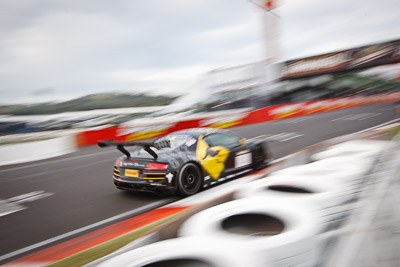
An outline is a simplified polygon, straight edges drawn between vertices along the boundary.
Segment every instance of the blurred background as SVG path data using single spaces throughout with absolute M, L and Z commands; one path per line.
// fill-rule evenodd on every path
M 0 52 L 0 134 L 46 130 L 90 127 L 108 124 L 116 125 L 139 117 L 164 115 L 181 111 L 199 112 L 243 108 L 255 109 L 272 105 L 330 98 L 385 93 L 399 90 L 400 60 L 399 36 L 400 28 L 400 10 L 398 1 L 353 1 L 343 0 L 326 3 L 314 0 L 300 1 L 283 0 L 277 1 L 177 1 L 120 1 L 116 4 L 103 1 L 28 1 L 1 1 Z M 154 106 L 154 109 L 140 109 L 88 112 L 94 110 Z

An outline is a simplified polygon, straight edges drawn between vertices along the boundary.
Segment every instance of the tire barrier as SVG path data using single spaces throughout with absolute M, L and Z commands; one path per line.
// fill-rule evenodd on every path
M 268 260 L 262 264 L 256 261 L 249 250 L 245 248 L 236 246 L 221 240 L 199 237 L 182 237 L 158 242 L 141 247 L 124 253 L 102 263 L 97 266 L 102 267 L 128 266 L 155 267 L 182 267 L 186 266 L 201 267 L 241 267 L 246 266 L 259 267 L 263 266 L 267 267 L 272 265 L 268 264 Z
M 248 183 L 234 193 L 234 198 L 237 199 L 258 197 L 270 197 L 281 198 L 289 201 L 311 203 L 315 202 L 320 207 L 318 208 L 323 209 L 344 204 L 351 202 L 353 198 L 342 191 L 345 191 L 343 185 L 334 181 L 326 180 L 319 177 L 305 176 L 298 175 L 294 176 L 281 175 L 270 178 L 265 178 Z
M 271 178 L 284 175 L 285 176 L 303 176 L 312 177 L 317 180 L 319 179 L 324 180 L 344 186 L 343 191 L 352 194 L 358 192 L 361 188 L 365 181 L 365 177 L 373 163 L 373 159 L 354 156 L 348 156 L 344 157 L 334 156 L 336 157 L 327 158 L 306 164 L 291 167 L 272 173 Z
M 354 198 L 352 194 L 347 193 L 343 186 L 339 184 L 330 182 L 326 180 L 308 176 L 277 176 L 271 179 L 266 178 L 251 182 L 245 185 L 234 193 L 234 198 L 240 199 L 243 198 L 263 198 L 267 201 L 278 203 L 286 201 L 296 204 L 300 203 L 309 208 L 311 213 L 318 219 L 321 224 L 322 231 L 330 231 L 339 228 L 353 208 L 353 202 Z
M 370 158 L 375 158 L 383 151 L 389 146 L 387 141 L 369 140 L 352 140 L 332 146 L 325 150 L 319 153 L 315 154 L 310 158 L 313 160 L 320 160 L 333 157 L 344 157 L 349 156 L 353 157 Z
M 336 179 L 346 186 L 347 192 L 355 197 L 360 192 L 367 181 L 367 174 L 375 164 L 375 160 L 379 157 L 379 155 L 384 149 L 388 148 L 388 143 L 383 141 L 365 141 L 357 140 L 357 143 L 348 142 L 330 147 L 325 151 L 312 155 L 310 158 L 316 161 L 305 165 L 303 169 L 304 173 L 311 173 L 319 169 L 329 173 L 326 177 L 327 179 L 332 172 L 337 172 Z M 371 142 L 371 146 L 367 143 L 364 142 Z M 301 171 L 300 168 L 296 171 Z
M 190 217 L 182 226 L 179 231 L 179 236 L 198 236 L 205 237 L 211 240 L 215 239 L 224 241 L 237 247 L 250 250 L 253 258 L 265 265 L 269 263 L 275 266 L 315 266 L 316 260 L 318 253 L 319 242 L 316 237 L 322 231 L 319 227 L 320 223 L 310 213 L 308 208 L 289 202 L 285 202 L 278 204 L 255 198 L 250 198 L 231 201 L 205 210 Z

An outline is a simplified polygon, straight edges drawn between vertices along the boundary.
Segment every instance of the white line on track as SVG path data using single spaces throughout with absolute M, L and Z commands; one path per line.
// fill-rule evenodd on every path
M 290 124 L 297 123 L 307 120 L 314 118 L 311 116 L 306 116 L 308 117 L 303 117 L 293 118 L 285 119 L 277 121 L 276 124 L 280 123 L 281 124 Z
M 363 120 L 371 118 L 377 116 L 382 115 L 382 113 L 372 113 L 359 119 L 360 121 Z
M 160 200 L 141 207 L 137 209 L 126 212 L 112 217 L 92 224 L 63 234 L 49 239 L 32 245 L 26 247 L 0 256 L 0 261 L 2 261 L 19 255 L 24 253 L 41 247 L 52 243 L 72 236 L 92 229 L 102 225 L 116 221 L 125 217 L 131 216 L 137 213 L 143 212 L 147 210 L 151 210 L 158 207 L 168 203 L 173 199 L 171 197 L 166 199 Z
M 272 134 L 262 135 L 262 137 L 265 141 L 274 142 L 283 142 L 288 141 L 295 138 L 305 135 L 297 132 L 282 132 L 277 134 Z M 248 139 L 251 140 L 253 139 Z
M 295 138 L 303 136 L 303 134 L 298 134 L 293 136 L 292 136 L 282 140 L 279 141 L 281 142 L 285 142 Z
M 77 156 L 73 157 L 56 160 L 42 162 L 40 163 L 33 164 L 17 167 L 12 168 L 3 170 L 0 170 L 0 173 L 17 170 L 34 167 L 38 166 L 51 164 L 61 162 L 78 159 L 82 158 L 91 157 L 102 154 L 109 152 L 113 152 L 113 153 L 117 150 L 106 150 L 99 153 L 94 153 Z
M 351 117 L 352 115 L 351 113 L 350 115 L 346 115 L 338 118 L 336 118 L 330 121 L 332 121 L 345 120 Z
M 11 202 L 15 204 L 20 204 L 26 202 L 30 202 L 47 197 L 53 195 L 53 193 L 51 193 L 43 191 L 36 191 L 29 193 L 25 194 L 10 198 L 5 201 L 10 202 Z
M 376 129 L 381 127 L 386 126 L 390 124 L 395 123 L 400 121 L 400 118 L 398 118 L 393 120 L 374 126 L 363 130 L 362 130 L 352 133 L 353 134 L 363 133 L 364 132 Z
M 7 201 L 1 200 L 0 201 L 0 217 L 8 215 L 12 213 L 20 211 L 25 209 L 26 207 L 12 203 L 8 203 Z
M 5 200 L 0 200 L 0 217 L 8 215 L 12 213 L 20 211 L 26 209 L 27 207 L 20 205 L 21 203 L 30 202 L 41 199 L 47 197 L 51 196 L 54 194 L 49 192 L 41 191 L 36 191 L 32 192 L 13 197 Z
M 335 121 L 352 121 L 357 120 L 359 121 L 371 118 L 377 116 L 382 115 L 382 113 L 360 113 L 358 114 L 351 114 L 347 115 L 331 120 L 332 122 Z
M 106 159 L 104 160 L 99 160 L 83 165 L 74 166 L 73 168 L 69 167 L 61 168 L 47 171 L 38 173 L 33 173 L 28 175 L 15 177 L 7 177 L 6 179 L 2 180 L 0 180 L 0 183 L 12 181 L 24 180 L 25 179 L 39 176 L 48 175 L 52 173 L 56 173 L 62 171 L 75 171 L 79 169 L 103 163 L 104 162 L 110 161 L 110 159 Z

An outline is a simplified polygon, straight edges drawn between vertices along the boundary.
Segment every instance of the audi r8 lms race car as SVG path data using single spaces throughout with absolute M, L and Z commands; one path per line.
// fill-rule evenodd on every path
M 153 141 L 140 141 L 122 142 L 104 141 L 98 142 L 99 147 L 114 146 L 125 155 L 116 160 L 113 171 L 113 182 L 118 189 L 138 191 L 146 191 L 164 195 L 173 194 L 177 192 L 184 196 L 188 196 L 196 193 L 201 189 L 230 178 L 267 166 L 271 160 L 270 154 L 266 142 L 259 138 L 248 140 L 242 138 L 227 130 L 207 128 L 194 128 L 175 132 Z M 131 152 L 125 148 L 129 146 L 137 147 Z

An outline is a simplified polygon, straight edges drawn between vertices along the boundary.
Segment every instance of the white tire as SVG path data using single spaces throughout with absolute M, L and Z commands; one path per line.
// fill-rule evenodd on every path
M 301 201 L 304 199 L 317 199 L 322 208 L 340 205 L 349 201 L 353 198 L 347 195 L 346 188 L 340 183 L 327 179 L 323 179 L 320 177 L 297 175 L 298 176 L 290 175 L 282 175 L 271 178 L 265 178 L 250 182 L 244 185 L 234 193 L 234 198 L 237 199 L 252 197 L 256 197 L 275 196 L 284 198 L 288 200 Z
M 264 266 L 269 267 L 268 260 L 262 263 L 257 262 L 246 248 L 237 247 L 232 244 L 214 238 L 194 237 L 182 237 L 158 242 L 141 247 L 124 253 L 117 256 L 98 265 L 100 267 L 131 266 L 151 267 L 162 266 L 197 266 L 201 267 L 205 266 L 222 267 L 230 266 L 235 267 L 251 266 L 258 267 Z
M 267 198 L 263 201 L 272 201 L 276 203 L 283 201 L 290 201 L 295 204 L 300 203 L 310 209 L 314 216 L 316 216 L 322 225 L 321 227 L 323 231 L 337 227 L 343 222 L 352 209 L 351 201 L 355 198 L 353 195 L 345 191 L 344 187 L 328 181 L 320 179 L 314 179 L 310 177 L 277 176 L 273 179 L 266 178 L 251 182 L 243 186 L 234 193 L 234 198 L 238 199 L 245 198 Z
M 320 223 L 316 221 L 315 217 L 310 214 L 308 209 L 301 206 L 289 202 L 273 203 L 264 201 L 260 199 L 241 199 L 228 202 L 202 211 L 189 218 L 181 227 L 179 233 L 180 236 L 200 236 L 224 240 L 238 247 L 250 249 L 254 253 L 253 257 L 261 262 L 267 260 L 273 262 L 274 266 L 315 266 L 318 252 L 319 242 L 317 236 L 320 231 L 318 227 Z M 272 236 L 265 233 L 269 231 L 276 231 Z
M 358 190 L 363 185 L 365 177 L 370 167 L 370 161 L 352 157 L 333 157 L 322 160 L 306 164 L 291 167 L 271 173 L 269 177 L 273 178 L 284 175 L 287 176 L 305 176 L 320 177 L 320 179 L 338 183 L 348 186 L 349 189 L 354 189 Z
M 329 158 L 323 159 L 306 164 L 302 165 L 298 165 L 274 172 L 272 173 L 274 174 L 290 172 L 291 173 L 306 173 L 311 172 L 315 174 L 325 175 L 331 173 L 348 173 L 349 176 L 359 176 L 365 174 L 369 169 L 372 163 L 370 160 L 356 157 L 331 157 Z
M 380 153 L 390 146 L 389 141 L 371 140 L 352 140 L 332 146 L 325 150 L 319 153 L 315 154 L 311 157 L 314 160 L 319 160 L 331 157 L 338 157 L 348 156 L 355 157 L 374 158 L 378 157 Z

